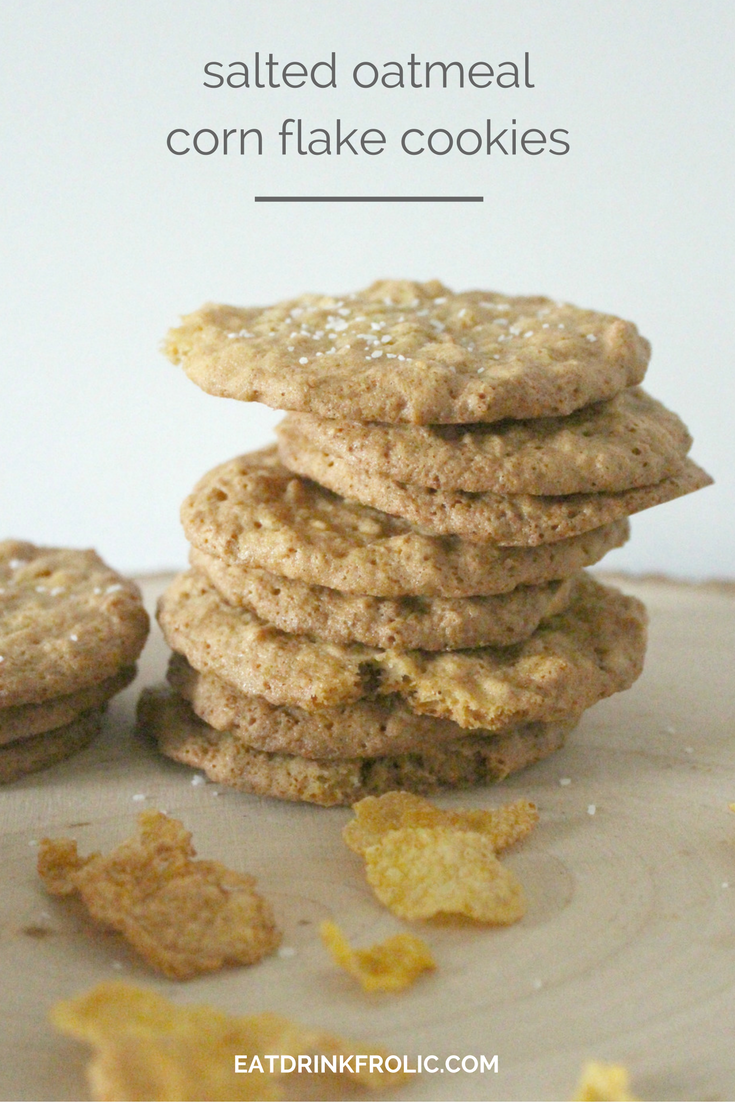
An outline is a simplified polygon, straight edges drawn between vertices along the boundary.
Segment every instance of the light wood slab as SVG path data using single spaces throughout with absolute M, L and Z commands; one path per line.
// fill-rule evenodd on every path
M 623 580 L 623 588 L 645 599 L 651 614 L 651 639 L 645 674 L 632 690 L 594 707 L 562 752 L 498 787 L 443 796 L 445 807 L 490 806 L 523 795 L 538 803 L 542 819 L 536 832 L 508 858 L 526 887 L 531 907 L 521 924 L 502 930 L 427 924 L 413 928 L 430 943 L 439 969 L 402 995 L 366 995 L 329 962 L 316 931 L 320 919 L 333 917 L 360 946 L 407 927 L 378 905 L 365 883 L 360 859 L 345 848 L 339 833 L 350 811 L 283 804 L 192 782 L 193 772 L 160 757 L 131 734 L 134 705 L 140 686 L 161 679 L 167 655 L 157 633 L 146 648 L 139 680 L 112 705 L 101 740 L 78 757 L 0 790 L 0 845 L 3 889 L 0 893 L 0 1097 L 7 1100 L 87 1098 L 83 1070 L 87 1050 L 55 1034 L 47 1022 L 48 1006 L 105 978 L 122 977 L 150 986 L 181 1002 L 208 1002 L 236 1014 L 271 1009 L 357 1039 L 381 1043 L 397 1054 L 498 1055 L 499 1074 L 423 1074 L 393 1096 L 404 1100 L 569 1098 L 584 1058 L 627 1063 L 638 1098 L 735 1098 L 735 816 L 727 807 L 735 797 L 735 600 L 732 589 Z M 276 908 L 289 954 L 184 984 L 170 983 L 152 974 L 117 938 L 80 925 L 65 903 L 46 896 L 35 874 L 36 841 L 44 835 L 72 835 L 83 852 L 107 848 L 131 834 L 141 807 L 161 807 L 192 828 L 198 853 L 253 873 Z M 151 603 L 164 582 L 156 578 L 145 585 Z

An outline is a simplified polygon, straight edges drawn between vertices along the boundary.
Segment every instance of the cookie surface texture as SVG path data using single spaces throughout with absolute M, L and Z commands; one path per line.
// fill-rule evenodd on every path
M 116 675 L 121 668 L 135 663 L 148 633 L 148 619 L 137 587 L 108 567 L 93 551 L 42 548 L 18 541 L 4 541 L 0 548 L 0 708 L 41 702 L 80 691 Z
M 483 597 L 449 598 L 429 598 L 409 597 L 394 599 L 342 593 L 326 587 L 314 587 L 255 568 L 232 570 L 223 561 L 194 550 L 190 556 L 192 566 L 207 577 L 228 603 L 248 608 L 260 618 L 287 632 L 313 635 L 328 642 L 343 643 L 358 642 L 381 648 L 440 650 L 459 649 L 490 645 L 509 645 L 529 636 L 543 618 L 564 609 L 569 597 L 570 581 L 550 582 L 540 586 L 520 586 L 509 593 Z
M 506 592 L 521 584 L 533 585 L 565 577 L 598 561 L 611 549 L 626 542 L 630 530 L 625 519 L 573 538 L 535 548 L 508 549 L 490 544 L 478 545 L 452 537 L 434 537 L 404 520 L 340 497 L 317 484 L 297 477 L 280 463 L 274 446 L 229 460 L 206 474 L 182 505 L 181 518 L 188 541 L 200 551 L 224 560 L 232 572 L 240 565 L 260 568 L 314 585 L 322 585 L 348 593 L 390 597 L 412 595 L 450 598 Z
M 278 427 L 280 457 L 284 464 L 301 476 L 313 479 L 335 492 L 397 516 L 436 535 L 456 535 L 468 541 L 484 543 L 490 541 L 506 546 L 535 546 L 576 536 L 709 485 L 713 479 L 687 457 L 679 473 L 653 485 L 622 491 L 550 496 L 523 494 L 511 495 L 435 490 L 397 482 L 313 447 L 292 425 L 284 427 Z
M 453 721 L 413 712 L 399 695 L 358 700 L 352 704 L 310 712 L 294 707 L 272 705 L 262 697 L 243 695 L 214 675 L 201 673 L 190 666 L 182 656 L 173 653 L 166 678 L 176 693 L 188 701 L 197 716 L 216 731 L 227 731 L 252 749 L 322 760 L 375 757 L 427 750 L 465 738 L 466 732 Z M 492 732 L 480 730 L 473 734 L 488 735 Z
M 101 730 L 103 709 L 92 709 L 70 723 L 50 731 L 30 737 L 25 737 L 0 745 L 0 783 L 10 783 L 26 775 L 49 767 L 73 755 L 88 745 Z
M 692 440 L 682 420 L 638 387 L 628 389 L 607 402 L 596 403 L 566 417 L 467 425 L 414 425 L 364 424 L 292 413 L 281 423 L 286 434 L 290 426 L 310 444 L 332 456 L 355 463 L 390 479 L 433 489 L 506 494 L 557 495 L 624 490 L 652 484 L 679 473 Z
M 576 582 L 568 609 L 543 622 L 533 635 L 512 647 L 443 652 L 380 650 L 356 644 L 342 646 L 282 632 L 247 611 L 227 605 L 203 577 L 190 572 L 177 577 L 159 601 L 159 621 L 169 645 L 203 673 L 212 673 L 242 693 L 264 697 L 271 703 L 313 711 L 348 704 L 366 697 L 396 693 L 405 698 L 413 711 L 451 720 L 464 728 L 500 730 L 519 723 L 555 719 L 579 713 L 606 696 L 629 687 L 640 673 L 645 649 L 645 611 L 641 603 L 582 575 Z
M 328 806 L 351 804 L 367 795 L 380 795 L 396 788 L 425 794 L 446 786 L 459 787 L 496 782 L 546 756 L 562 746 L 566 736 L 579 720 L 575 715 L 562 721 L 524 726 L 515 731 L 490 737 L 469 737 L 404 755 L 324 761 L 306 759 L 297 755 L 268 753 L 251 749 L 229 732 L 216 732 L 197 718 L 186 703 L 169 690 L 147 689 L 141 696 L 138 713 L 140 730 L 157 740 L 161 752 L 177 761 L 204 771 L 212 781 L 261 795 Z
M 211 394 L 349 420 L 416 423 L 457 423 L 565 415 L 591 402 L 607 399 L 643 379 L 651 348 L 631 322 L 539 297 L 512 297 L 477 290 L 455 295 L 438 281 L 422 282 L 382 280 L 356 294 L 338 297 L 307 295 L 264 309 L 209 305 L 188 316 L 168 336 L 164 350 L 173 362 L 181 363 L 191 379 Z
M 83 713 L 95 708 L 101 708 L 116 694 L 124 689 L 135 678 L 136 666 L 124 667 L 114 676 L 75 693 L 51 699 L 44 703 L 22 705 L 0 709 L 0 746 L 12 741 L 54 730 L 72 722 Z

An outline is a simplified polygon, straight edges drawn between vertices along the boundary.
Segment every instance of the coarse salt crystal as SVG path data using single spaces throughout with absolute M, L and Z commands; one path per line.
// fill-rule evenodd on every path
M 78 642 L 78 638 L 77 634 L 74 633 L 70 634 L 69 639 L 74 642 Z
M 381 350 L 377 350 L 373 352 L 372 353 L 370 358 L 378 358 L 382 357 L 383 353 Z
M 590 342 L 596 342 L 597 338 L 594 334 L 587 334 L 586 339 Z
M 134 794 L 131 799 L 135 802 L 139 802 L 143 801 L 148 797 L 144 794 Z
M 123 586 L 119 583 L 108 586 L 105 591 L 108 594 L 118 591 L 122 590 Z
M 559 786 L 568 786 L 572 784 L 571 778 L 567 777 L 563 777 L 559 779 Z
M 191 778 L 191 786 L 199 786 L 205 784 L 205 779 L 202 775 L 198 774 Z
M 308 363 L 308 358 L 306 357 L 302 357 L 298 360 L 300 364 L 304 365 Z
M 588 814 L 592 816 L 593 815 L 595 815 L 596 811 L 596 805 L 594 804 L 589 804 L 587 810 Z
M 277 950 L 277 955 L 281 958 L 293 958 L 296 954 L 296 949 L 292 947 L 288 946 L 283 946 Z

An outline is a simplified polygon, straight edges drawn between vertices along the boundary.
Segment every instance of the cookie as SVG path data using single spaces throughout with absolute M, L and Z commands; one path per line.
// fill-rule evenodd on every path
M 614 493 L 575 494 L 566 496 L 502 495 L 491 493 L 470 494 L 462 491 L 433 490 L 397 482 L 312 446 L 296 429 L 293 423 L 278 426 L 279 454 L 283 463 L 297 474 L 313 479 L 333 491 L 401 518 L 436 535 L 455 535 L 470 542 L 492 542 L 505 546 L 535 546 L 573 537 L 709 485 L 713 480 L 689 458 L 685 459 L 680 473 L 653 485 Z
M 403 520 L 352 501 L 346 501 L 313 482 L 297 478 L 279 462 L 274 446 L 235 458 L 211 470 L 183 503 L 181 517 L 188 541 L 199 550 L 226 561 L 229 569 L 257 567 L 310 584 L 327 586 L 345 593 L 390 597 L 419 596 L 451 598 L 507 592 L 522 584 L 538 584 L 565 577 L 600 560 L 608 551 L 625 543 L 630 533 L 626 519 L 577 537 L 536 548 L 506 549 L 491 544 L 477 545 L 451 537 L 434 537 Z
M 127 666 L 112 677 L 70 695 L 58 697 L 41 704 L 30 704 L 0 709 L 0 745 L 19 739 L 36 735 L 67 725 L 82 713 L 94 708 L 101 708 L 116 694 L 124 689 L 135 678 L 136 666 Z
M 468 729 L 500 730 L 519 723 L 557 719 L 580 713 L 600 699 L 629 687 L 640 673 L 645 650 L 645 610 L 641 603 L 582 575 L 576 581 L 568 609 L 542 623 L 530 638 L 512 647 L 443 652 L 380 650 L 358 644 L 338 645 L 280 631 L 244 609 L 227 605 L 204 577 L 193 572 L 178 576 L 161 598 L 157 615 L 168 644 L 199 671 L 216 675 L 243 694 L 262 696 L 272 704 L 298 707 L 308 711 L 341 706 L 370 696 L 396 693 L 404 697 L 413 711 L 451 720 Z
M 693 440 L 679 418 L 639 388 L 629 388 L 609 401 L 587 406 L 566 417 L 467 425 L 432 425 L 364 424 L 304 414 L 289 414 L 281 426 L 287 438 L 291 426 L 301 439 L 323 452 L 392 480 L 438 490 L 510 494 L 555 495 L 618 491 L 650 485 L 679 474 Z
M 116 675 L 121 668 L 132 665 L 140 653 L 148 632 L 148 619 L 136 586 L 107 567 L 94 551 L 40 548 L 24 542 L 9 540 L 0 544 L 0 708 L 39 703 L 80 691 Z
M 468 733 L 450 720 L 414 713 L 398 695 L 364 699 L 348 705 L 311 712 L 299 708 L 272 705 L 262 697 L 243 695 L 213 674 L 199 673 L 180 654 L 171 655 L 167 678 L 175 692 L 189 702 L 196 715 L 216 731 L 228 731 L 252 749 L 275 753 L 295 754 L 304 758 L 325 760 L 392 755 L 425 750 L 466 737 Z M 490 735 L 488 731 L 478 730 L 477 735 Z
M 359 799 L 397 789 L 427 794 L 443 786 L 461 787 L 496 782 L 561 748 L 568 732 L 578 723 L 578 716 L 548 723 L 532 723 L 500 735 L 465 737 L 406 754 L 325 761 L 309 759 L 293 754 L 269 753 L 249 748 L 235 734 L 215 731 L 197 718 L 186 702 L 169 690 L 145 690 L 141 697 L 138 714 L 140 730 L 156 739 L 160 750 L 170 758 L 204 771 L 211 780 L 252 793 L 328 806 L 352 804 Z
M 68 724 L 35 736 L 26 737 L 0 745 L 0 783 L 10 783 L 27 774 L 47 768 L 76 753 L 88 745 L 99 732 L 101 728 L 103 709 L 94 709 L 84 713 Z
M 592 402 L 607 399 L 643 379 L 651 348 L 631 322 L 540 297 L 511 297 L 479 290 L 455 295 L 439 282 L 384 281 L 342 298 L 308 295 L 266 308 L 245 309 L 211 304 L 188 316 L 168 336 L 164 351 L 174 363 L 181 363 L 189 377 L 208 393 L 341 419 L 408 423 L 463 423 L 564 415 Z
M 328 642 L 343 643 L 359 642 L 378 648 L 445 650 L 491 645 L 509 645 L 529 636 L 543 618 L 563 610 L 569 597 L 570 581 L 557 581 L 538 586 L 520 586 L 506 594 L 482 597 L 448 598 L 405 597 L 396 599 L 348 594 L 324 587 L 315 587 L 256 568 L 230 568 L 226 562 L 193 549 L 190 556 L 192 566 L 206 576 L 228 603 L 250 609 L 260 618 L 287 632 L 311 635 Z

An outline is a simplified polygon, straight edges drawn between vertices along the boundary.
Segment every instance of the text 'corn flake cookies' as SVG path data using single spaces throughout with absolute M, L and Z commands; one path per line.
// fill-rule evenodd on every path
M 293 706 L 311 711 L 343 705 L 377 694 L 397 694 L 405 698 L 414 711 L 451 720 L 466 729 L 481 728 L 498 731 L 517 724 L 558 719 L 582 712 L 602 698 L 629 687 L 640 673 L 645 649 L 645 611 L 641 603 L 582 575 L 577 581 L 567 610 L 543 622 L 531 637 L 512 647 L 443 652 L 376 650 L 357 644 L 346 646 L 283 633 L 243 609 L 226 605 L 204 578 L 191 573 L 178 576 L 160 600 L 158 618 L 169 645 L 202 672 L 213 673 L 241 693 L 265 697 L 271 704 Z
M 519 920 L 525 912 L 525 901 L 521 887 L 513 873 L 499 862 L 490 839 L 476 832 L 456 830 L 450 827 L 411 827 L 389 831 L 365 851 L 366 877 L 378 899 L 396 915 L 410 920 L 427 919 L 439 914 L 460 914 L 482 923 L 507 925 Z
M 495 735 L 476 732 L 470 737 L 451 739 L 391 755 L 320 760 L 285 752 L 264 752 L 253 749 L 232 731 L 216 731 L 200 720 L 182 698 L 166 689 L 145 689 L 139 701 L 138 714 L 139 730 L 156 740 L 161 752 L 174 760 L 204 771 L 211 780 L 240 790 L 293 801 L 304 801 L 326 806 L 350 804 L 369 795 L 378 795 L 398 788 L 419 792 L 432 792 L 444 786 L 461 787 L 496 782 L 558 750 L 580 717 L 572 716 L 556 722 L 527 724 Z
M 451 598 L 508 592 L 519 585 L 535 585 L 566 577 L 600 560 L 608 551 L 625 543 L 630 533 L 626 518 L 579 536 L 532 548 L 506 548 L 489 544 L 478 545 L 453 537 L 435 537 L 404 520 L 340 497 L 317 484 L 294 476 L 279 460 L 275 446 L 232 459 L 206 474 L 182 505 L 181 517 L 186 537 L 196 549 L 226 562 L 234 586 L 237 566 L 257 567 L 313 585 L 321 585 L 348 593 L 386 597 L 421 596 Z
M 477 290 L 455 295 L 436 280 L 428 283 L 383 280 L 344 298 L 308 295 L 264 309 L 210 305 L 184 318 L 180 327 L 169 332 L 165 349 L 171 361 L 182 364 L 189 377 L 209 393 L 329 417 L 362 421 L 429 423 L 463 423 L 564 415 L 642 381 L 650 354 L 650 346 L 631 322 L 539 297 L 512 297 Z
M 693 440 L 680 418 L 636 386 L 607 401 L 587 406 L 566 417 L 460 425 L 411 425 L 369 424 L 322 418 L 307 414 L 288 414 L 279 429 L 287 438 L 291 431 L 325 453 L 362 466 L 388 479 L 425 488 L 502 494 L 561 495 L 606 491 L 614 492 L 655 483 L 679 473 Z
M 148 633 L 148 621 L 137 586 L 108 568 L 94 552 L 43 548 L 11 539 L 0 544 L 0 709 L 44 702 L 84 690 L 118 674 L 121 669 L 134 664 Z
M 333 491 L 399 517 L 435 535 L 455 535 L 471 542 L 492 542 L 505 546 L 531 547 L 577 536 L 643 510 L 688 494 L 711 484 L 712 478 L 687 457 L 676 474 L 652 485 L 621 491 L 548 496 L 526 494 L 508 495 L 438 490 L 398 482 L 312 446 L 293 427 L 278 426 L 280 457 L 285 466 L 302 477 L 310 478 Z
M 434 969 L 436 965 L 428 948 L 422 940 L 410 934 L 404 933 L 392 936 L 366 949 L 353 949 L 341 929 L 333 922 L 325 921 L 320 924 L 320 933 L 322 940 L 337 964 L 357 980 L 365 991 L 400 991 L 411 985 L 423 972 Z
M 190 835 L 178 821 L 153 810 L 139 815 L 139 835 L 121 844 L 106 857 L 97 853 L 81 858 L 72 839 L 43 839 L 39 847 L 38 871 L 48 891 L 56 895 L 79 894 L 93 919 L 121 933 L 151 966 L 173 979 L 184 979 L 233 964 L 252 964 L 274 950 L 281 941 L 268 903 L 255 892 L 253 877 L 232 871 L 216 861 L 196 861 Z
M 483 834 L 497 851 L 504 849 L 527 836 L 538 822 L 538 811 L 534 804 L 524 799 L 492 809 L 463 809 L 456 811 L 441 809 L 419 796 L 403 791 L 394 791 L 377 798 L 369 796 L 352 806 L 355 816 L 343 829 L 343 839 L 350 849 L 363 855 L 369 847 L 379 842 L 389 831 L 412 827 L 447 827 L 458 830 L 467 830 Z
M 345 1091 L 355 1087 L 379 1090 L 397 1086 L 407 1078 L 403 1072 L 385 1070 L 386 1051 L 307 1028 L 275 1014 L 265 1013 L 236 1018 L 208 1006 L 177 1006 L 155 992 L 128 984 L 108 982 L 72 999 L 55 1004 L 51 1012 L 52 1022 L 61 1032 L 91 1045 L 95 1051 L 86 1071 L 93 1097 L 104 1102 L 197 1102 L 204 1099 L 220 1102 L 254 1102 L 283 1099 L 289 1084 L 301 1074 L 321 1088 L 320 1098 L 343 1098 Z M 244 1073 L 236 1072 L 236 1056 L 244 1059 Z M 366 1057 L 357 1068 L 355 1054 Z M 278 1059 L 268 1060 L 269 1054 L 278 1054 Z

